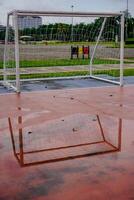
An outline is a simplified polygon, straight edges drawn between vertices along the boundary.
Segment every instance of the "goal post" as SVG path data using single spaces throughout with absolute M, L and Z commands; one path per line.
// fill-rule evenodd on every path
M 124 42 L 124 13 L 108 13 L 86 12 L 61 12 L 21 11 L 16 10 L 9 13 L 7 17 L 7 24 L 5 42 L 3 75 L 4 79 L 3 81 L 4 85 L 11 87 L 18 92 L 21 92 L 21 84 L 23 81 L 40 80 L 57 79 L 80 78 L 80 77 L 91 78 L 116 84 L 123 86 Z

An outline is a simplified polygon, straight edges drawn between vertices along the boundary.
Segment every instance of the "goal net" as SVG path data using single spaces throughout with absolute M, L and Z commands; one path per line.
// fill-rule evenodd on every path
M 54 12 L 39 12 L 15 11 L 8 14 L 4 57 L 4 83 L 7 85 L 12 87 L 18 91 L 20 91 L 20 85 L 21 81 L 56 79 L 87 77 L 122 85 L 123 83 L 123 69 L 124 23 L 124 14 L 120 13 L 98 13 Z

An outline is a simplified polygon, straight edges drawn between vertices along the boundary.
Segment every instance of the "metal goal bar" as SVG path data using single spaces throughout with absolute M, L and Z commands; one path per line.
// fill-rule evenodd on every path
M 121 16 L 122 14 L 122 12 L 114 13 L 98 12 L 69 12 L 55 11 L 51 12 L 53 11 L 24 11 L 18 10 L 14 10 L 10 12 L 9 11 L 8 15 L 13 15 L 15 12 L 17 15 L 30 16 L 56 16 L 61 17 L 59 16 L 64 17 L 110 17 Z

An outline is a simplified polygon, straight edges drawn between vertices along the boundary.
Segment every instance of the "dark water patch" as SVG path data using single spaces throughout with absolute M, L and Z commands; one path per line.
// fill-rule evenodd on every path
M 75 167 L 65 167 L 61 169 L 60 169 L 59 173 L 57 170 L 57 173 L 64 175 L 65 174 L 76 173 L 83 172 L 89 169 L 88 167 L 84 166 L 79 166 Z
M 1 143 L 0 145 L 0 149 L 2 149 L 4 147 Z
M 102 177 L 110 175 L 106 172 L 104 171 L 98 171 L 96 175 L 99 177 Z
M 64 176 L 59 175 L 59 173 L 57 173 L 54 171 L 49 170 L 41 171 L 43 170 L 39 170 L 34 173 L 28 174 L 27 177 L 23 180 L 21 192 L 15 195 L 22 198 L 18 200 L 31 199 L 35 199 L 40 197 L 44 197 L 53 192 L 59 188 L 64 184 Z M 28 187 L 25 187 L 26 186 Z
M 124 173 L 128 171 L 124 168 L 122 167 L 111 167 L 109 170 L 113 172 Z

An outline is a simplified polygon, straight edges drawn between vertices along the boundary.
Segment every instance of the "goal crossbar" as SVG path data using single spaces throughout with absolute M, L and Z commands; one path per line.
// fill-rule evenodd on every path
M 17 14 L 15 15 L 31 16 L 56 16 L 61 17 L 59 16 L 64 17 L 110 17 L 121 16 L 122 14 L 122 12 L 115 13 L 95 12 L 69 12 L 55 11 L 51 12 L 53 11 L 26 11 L 14 10 L 10 12 L 9 11 L 8 15 L 13 15 L 15 13 Z

